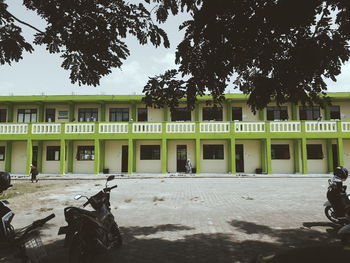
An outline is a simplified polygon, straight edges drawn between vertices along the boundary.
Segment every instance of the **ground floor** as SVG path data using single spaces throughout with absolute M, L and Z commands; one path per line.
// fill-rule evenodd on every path
M 335 166 L 350 163 L 350 140 L 336 139 L 314 139 L 310 140 L 302 139 L 249 139 L 244 140 L 226 139 L 183 139 L 179 140 L 173 139 L 160 139 L 158 140 L 90 140 L 14 141 L 0 142 L 0 170 L 8 171 L 12 173 L 25 174 L 29 172 L 29 165 L 33 162 L 38 168 L 40 173 L 51 174 L 61 174 L 74 173 L 78 174 L 89 173 L 172 173 L 188 171 L 188 163 L 191 163 L 191 173 L 248 173 L 285 174 L 300 173 L 323 174 L 331 172 Z

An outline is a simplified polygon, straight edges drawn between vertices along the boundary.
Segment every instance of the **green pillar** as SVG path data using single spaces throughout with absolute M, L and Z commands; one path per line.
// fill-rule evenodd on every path
M 294 172 L 296 173 L 300 173 L 300 156 L 299 151 L 300 153 L 299 148 L 299 142 L 298 140 L 294 140 L 293 146 L 294 152 Z
M 232 105 L 230 100 L 227 100 L 227 121 L 232 121 Z
M 37 168 L 39 172 L 42 172 L 42 168 L 43 152 L 43 141 L 38 141 L 38 149 L 37 164 Z
M 66 157 L 65 159 L 66 153 L 66 143 L 64 139 L 61 139 L 60 142 L 60 168 L 59 173 L 63 175 L 65 174 L 66 170 Z
M 338 148 L 337 146 L 338 156 L 338 165 L 340 166 L 344 166 L 344 157 L 343 142 L 343 138 L 337 138 L 337 142 Z
M 131 117 L 134 123 L 135 122 L 137 121 L 136 114 L 136 103 L 134 103 L 136 102 L 132 103 L 131 108 Z
M 266 158 L 266 143 L 264 139 L 262 139 L 261 142 L 261 167 L 263 172 L 266 173 L 267 173 Z
M 236 146 L 235 138 L 231 138 L 230 140 L 229 138 L 230 145 L 229 150 L 230 148 L 229 159 L 229 166 L 231 174 L 236 174 L 236 153 L 235 144 Z
M 264 121 L 265 119 L 265 115 L 266 109 L 261 109 L 263 110 L 258 110 L 259 121 Z
M 69 122 L 73 122 L 75 119 L 75 106 L 72 102 L 69 106 Z
M 102 140 L 100 142 L 100 164 L 99 171 L 102 172 L 105 167 L 105 142 L 106 141 Z
M 14 116 L 14 109 L 13 111 L 14 106 L 13 104 L 9 104 L 8 106 L 7 113 L 7 122 L 13 122 Z
M 100 163 L 101 159 L 100 152 L 100 141 L 99 139 L 95 139 L 94 144 L 94 174 L 99 174 L 100 172 Z
M 26 153 L 27 155 L 26 166 L 26 170 L 25 170 L 28 175 L 30 172 L 30 165 L 32 164 L 33 148 L 32 141 L 33 140 L 29 139 L 27 141 Z
M 68 150 L 67 159 L 67 172 L 69 173 L 73 173 L 73 162 L 74 158 L 73 151 L 74 151 L 73 146 L 73 141 L 68 141 L 68 145 L 67 150 Z
M 7 141 L 6 145 L 5 158 L 5 171 L 7 172 L 11 172 L 12 153 L 12 141 Z
M 132 174 L 134 170 L 134 143 L 133 139 L 129 139 L 128 142 L 128 174 Z
M 44 105 L 45 104 L 41 103 L 39 105 L 38 121 L 39 122 L 44 122 Z
M 195 120 L 197 123 L 200 119 L 200 114 L 199 103 L 197 103 L 199 102 L 195 103 Z
M 332 139 L 328 139 L 327 142 L 327 164 L 328 172 L 332 172 L 333 170 L 333 154 L 332 143 Z
M 195 156 L 196 160 L 196 172 L 198 175 L 201 171 L 201 148 L 200 139 L 197 138 L 196 141 L 196 154 L 195 152 L 196 158 Z
M 167 105 L 164 105 L 163 112 L 163 121 L 166 122 L 168 121 L 168 109 L 169 109 Z
M 105 103 L 101 103 L 101 109 L 100 113 L 101 111 L 100 115 L 101 113 L 100 120 L 101 122 L 105 122 L 106 120 L 106 105 Z
M 269 138 L 267 138 L 265 143 L 266 149 L 265 147 L 266 151 L 266 166 L 267 174 L 272 174 L 272 169 L 271 152 L 271 139 Z
M 301 141 L 302 163 L 302 172 L 303 174 L 307 174 L 308 172 L 307 154 L 307 142 L 306 138 L 302 138 Z
M 324 110 L 325 116 L 325 118 L 324 116 L 325 120 L 330 120 L 331 117 L 330 112 L 330 106 L 328 105 L 326 105 Z
M 168 156 L 167 149 L 167 139 L 162 139 L 162 145 L 161 154 L 161 158 L 162 166 L 161 164 L 162 169 L 162 173 L 165 174 L 168 172 L 168 161 L 167 154 Z
M 291 103 L 291 108 L 292 120 L 298 120 L 297 105 L 295 103 Z
M 133 143 L 133 162 L 132 171 L 135 172 L 136 172 L 136 143 L 137 142 Z

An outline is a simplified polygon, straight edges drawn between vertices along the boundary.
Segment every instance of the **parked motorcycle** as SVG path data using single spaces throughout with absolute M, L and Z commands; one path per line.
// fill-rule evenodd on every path
M 89 204 L 95 211 L 91 211 L 75 207 L 68 207 L 64 209 L 65 218 L 68 225 L 60 228 L 58 235 L 66 234 L 64 246 L 69 248 L 69 263 L 85 263 L 92 262 L 96 255 L 102 253 L 106 252 L 112 249 L 120 247 L 122 244 L 122 238 L 118 227 L 110 208 L 110 191 L 118 186 L 107 187 L 108 182 L 114 179 L 116 177 L 112 175 L 107 178 L 105 188 L 93 196 L 89 198 L 87 196 L 77 195 L 74 200 L 78 200 L 83 197 L 87 199 L 87 202 L 83 204 L 84 209 Z
M 32 224 L 20 229 L 15 230 L 11 223 L 14 217 L 14 214 L 8 206 L 9 202 L 3 199 L 0 203 L 0 216 L 1 220 L 0 231 L 0 262 L 4 259 L 13 258 L 14 257 L 26 263 L 33 263 L 40 262 L 46 255 L 38 230 L 47 222 L 55 217 L 54 213 L 45 218 L 33 222 Z M 0 172 L 0 194 L 12 186 L 10 183 L 10 173 Z

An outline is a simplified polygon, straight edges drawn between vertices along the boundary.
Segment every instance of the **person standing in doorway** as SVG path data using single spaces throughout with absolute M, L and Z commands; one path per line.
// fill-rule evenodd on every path
M 30 166 L 31 168 L 30 172 L 31 178 L 31 182 L 33 183 L 35 182 L 33 181 L 38 182 L 38 178 L 37 177 L 39 173 L 37 167 L 35 165 L 31 164 Z
M 190 161 L 190 159 L 187 159 L 185 167 L 186 168 L 186 172 L 189 174 L 193 173 L 192 172 L 192 165 Z

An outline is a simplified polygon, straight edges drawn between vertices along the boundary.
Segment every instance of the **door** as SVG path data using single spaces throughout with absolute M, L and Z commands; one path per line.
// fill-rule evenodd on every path
M 37 167 L 38 163 L 37 164 L 38 156 L 38 146 L 33 146 L 32 149 L 32 164 Z
M 243 144 L 238 144 L 235 146 L 236 154 L 236 172 L 244 172 L 244 155 Z
M 338 160 L 338 149 L 337 144 L 332 144 L 332 148 L 333 162 L 333 169 L 334 169 L 339 165 Z
M 128 172 L 128 145 L 123 145 L 122 148 L 122 159 L 121 172 Z
M 187 157 L 187 145 L 177 145 L 177 155 L 176 153 L 177 159 L 177 172 L 186 172 L 186 166 L 185 168 Z

